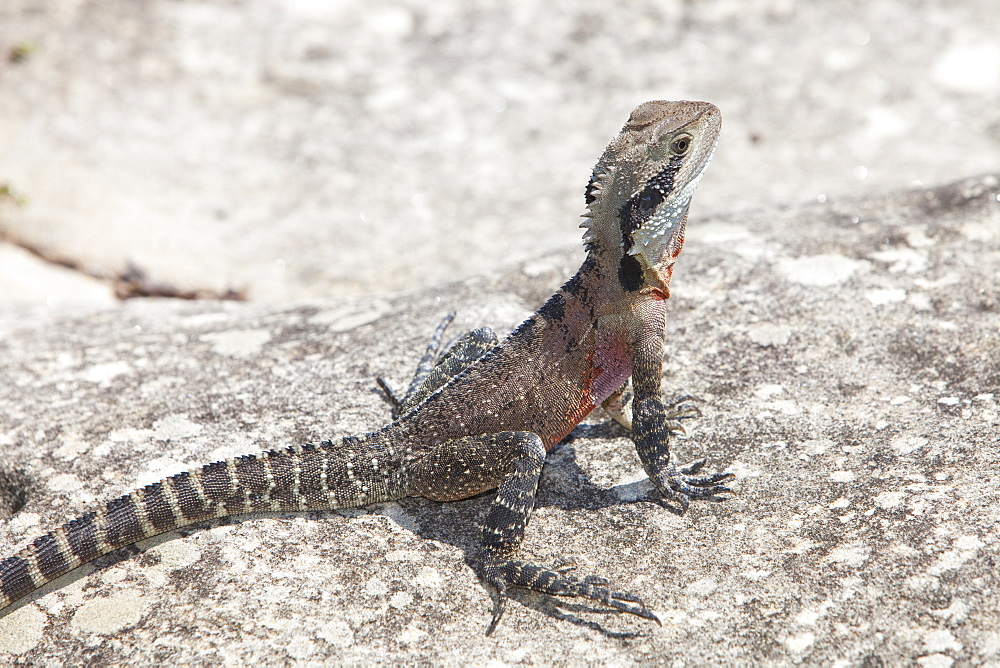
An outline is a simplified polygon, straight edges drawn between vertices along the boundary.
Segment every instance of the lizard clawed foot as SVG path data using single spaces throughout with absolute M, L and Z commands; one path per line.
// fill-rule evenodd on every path
M 725 472 L 699 476 L 695 475 L 702 469 L 707 460 L 701 459 L 679 468 L 673 473 L 666 476 L 665 484 L 658 484 L 657 488 L 664 500 L 680 504 L 682 514 L 687 510 L 692 499 L 699 499 L 720 500 L 719 495 L 730 493 L 736 493 L 731 489 L 718 483 L 733 478 L 736 474 Z
M 491 635 L 496 628 L 505 610 L 508 586 L 515 586 L 554 596 L 584 598 L 617 610 L 653 621 L 662 626 L 661 620 L 649 609 L 638 595 L 628 592 L 615 591 L 608 588 L 608 580 L 600 576 L 589 576 L 581 578 L 566 574 L 576 567 L 571 561 L 560 561 L 550 569 L 519 560 L 487 563 L 484 568 L 484 579 L 495 591 L 493 615 L 485 635 Z

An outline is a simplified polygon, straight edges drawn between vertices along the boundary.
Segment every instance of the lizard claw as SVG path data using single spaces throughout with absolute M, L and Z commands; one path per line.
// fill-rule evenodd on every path
M 598 602 L 611 608 L 653 621 L 662 627 L 662 622 L 645 604 L 639 596 L 631 593 L 611 590 L 606 587 L 608 579 L 598 576 L 589 576 L 581 581 L 573 578 L 567 588 L 566 595 L 576 596 Z
M 492 610 L 492 617 L 485 634 L 487 636 L 492 635 L 500 621 L 505 611 L 507 597 L 505 584 L 499 580 L 494 580 L 488 583 L 495 589 L 493 612 Z
M 688 430 L 679 422 L 669 421 L 667 425 L 668 433 L 670 436 L 683 438 L 687 438 L 689 435 Z
M 611 591 L 606 599 L 601 602 L 615 609 L 635 615 L 639 617 L 653 621 L 662 627 L 662 622 L 655 613 L 651 611 L 639 597 L 635 595 L 623 592 Z

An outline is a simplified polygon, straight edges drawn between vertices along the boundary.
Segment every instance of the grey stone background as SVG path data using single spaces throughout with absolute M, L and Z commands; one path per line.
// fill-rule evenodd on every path
M 597 156 L 638 102 L 654 98 L 710 99 L 724 111 L 724 137 L 696 202 L 695 218 L 950 181 L 996 168 L 1000 137 L 1000 17 L 994 1 L 797 3 L 792 0 L 683 2 L 476 2 L 255 0 L 251 2 L 5 0 L 0 9 L 0 41 L 4 51 L 27 47 L 24 59 L 0 63 L 0 180 L 25 202 L 0 209 L 4 231 L 109 272 L 132 260 L 154 277 L 182 286 L 247 288 L 251 299 L 275 301 L 428 287 L 533 257 L 540 251 L 576 243 L 575 217 L 582 209 L 582 190 Z M 0 260 L 0 299 L 90 298 L 43 273 L 6 246 Z
M 997 575 L 1000 343 L 1000 179 L 979 174 L 1000 170 L 1000 14 L 992 2 L 409 3 L 405 2 L 35 2 L 7 0 L 0 6 L 0 189 L 0 339 L 0 555 L 100 500 L 207 460 L 372 428 L 387 417 L 371 379 L 382 374 L 401 385 L 439 316 L 456 307 L 459 327 L 512 328 L 580 262 L 577 220 L 590 167 L 636 103 L 649 98 L 709 99 L 724 111 L 723 142 L 694 202 L 688 242 L 674 278 L 666 389 L 699 395 L 705 415 L 675 450 L 679 460 L 701 457 L 738 474 L 736 498 L 677 516 L 640 499 L 649 489 L 626 435 L 596 416 L 551 453 L 525 549 L 543 562 L 573 555 L 582 569 L 641 592 L 665 620 L 663 628 L 577 604 L 520 595 L 494 639 L 483 637 L 490 599 L 463 561 L 474 555 L 485 497 L 445 506 L 415 499 L 352 512 L 257 517 L 169 535 L 77 570 L 0 619 L 0 661 L 33 663 L 466 662 L 946 665 L 1000 662 L 1000 582 Z M 246 289 L 250 303 L 115 302 L 108 283 L 44 262 L 25 248 L 71 259 L 93 274 L 119 273 L 129 261 L 178 288 Z

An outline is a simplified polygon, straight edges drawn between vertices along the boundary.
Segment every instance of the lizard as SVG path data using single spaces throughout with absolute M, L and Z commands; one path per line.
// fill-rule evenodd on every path
M 397 399 L 380 379 L 395 405 L 394 420 L 373 432 L 238 456 L 181 472 L 99 505 L 40 537 L 0 563 L 0 611 L 60 576 L 100 556 L 158 534 L 207 520 L 262 511 L 310 511 L 346 508 L 416 496 L 442 502 L 465 499 L 496 488 L 483 522 L 477 572 L 494 599 L 487 636 L 498 627 L 511 587 L 581 599 L 661 623 L 637 594 L 613 590 L 602 576 L 577 577 L 568 562 L 547 567 L 520 557 L 521 545 L 531 515 L 546 454 L 600 404 L 627 427 L 659 504 L 677 504 L 684 513 L 692 499 L 720 499 L 730 473 L 698 475 L 704 460 L 681 468 L 670 462 L 669 438 L 692 408 L 665 402 L 661 394 L 667 300 L 674 263 L 683 245 L 690 200 L 713 155 L 721 126 L 721 112 L 711 103 L 652 101 L 639 105 L 596 163 L 585 191 L 584 240 L 586 256 L 578 272 L 502 342 L 488 327 L 471 332 L 440 353 L 440 340 L 448 319 L 437 329 L 405 395 Z

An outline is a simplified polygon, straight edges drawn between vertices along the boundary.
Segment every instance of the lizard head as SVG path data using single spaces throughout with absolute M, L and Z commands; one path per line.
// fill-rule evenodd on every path
M 595 167 L 586 191 L 588 210 L 584 238 L 590 250 L 618 262 L 619 277 L 625 290 L 634 291 L 648 282 L 666 289 L 674 261 L 683 244 L 688 206 L 692 195 L 712 157 L 721 125 L 721 114 L 714 105 L 704 102 L 649 101 L 637 107 L 620 133 L 607 148 Z

